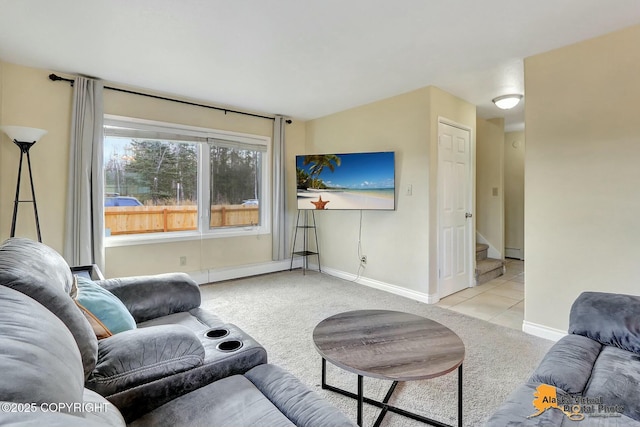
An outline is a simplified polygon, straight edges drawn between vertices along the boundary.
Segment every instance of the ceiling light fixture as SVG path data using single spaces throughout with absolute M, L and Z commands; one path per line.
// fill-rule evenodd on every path
M 509 94 L 494 98 L 492 101 L 497 107 L 504 110 L 514 108 L 520 101 L 523 97 L 523 95 L 517 94 Z

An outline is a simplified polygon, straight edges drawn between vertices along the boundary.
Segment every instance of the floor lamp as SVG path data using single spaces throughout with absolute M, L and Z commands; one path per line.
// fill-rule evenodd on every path
M 32 171 L 30 159 L 29 149 L 48 131 L 41 129 L 17 126 L 0 126 L 0 130 L 7 134 L 21 150 L 16 189 L 13 212 L 10 237 L 15 237 L 15 232 L 18 207 L 20 203 L 27 202 L 33 203 L 38 241 L 42 242 L 36 201 L 32 175 Z M 20 200 L 19 198 L 23 159 L 25 154 L 27 159 L 31 190 L 32 200 Z

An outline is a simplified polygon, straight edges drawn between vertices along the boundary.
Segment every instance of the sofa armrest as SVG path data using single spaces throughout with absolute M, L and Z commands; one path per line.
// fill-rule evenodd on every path
M 330 403 L 301 383 L 294 375 L 275 365 L 264 364 L 255 367 L 244 374 L 265 397 L 270 400 L 273 405 L 298 427 L 314 427 L 318 426 L 329 427 L 355 427 L 354 423 Z
M 570 394 L 582 393 L 591 377 L 593 366 L 601 351 L 603 345 L 582 335 L 569 334 L 560 339 L 546 354 L 530 378 L 529 383 L 544 383 L 553 386 Z
M 166 376 L 191 369 L 202 364 L 205 356 L 205 351 L 198 337 L 188 328 L 178 325 L 164 325 L 125 331 L 99 341 L 98 360 L 96 367 L 87 381 L 85 386 L 104 396 L 109 396 L 127 389 L 151 382 Z
M 184 312 L 200 306 L 201 296 L 197 283 L 184 273 L 170 273 L 156 275 L 119 278 L 95 281 L 100 285 L 114 294 L 123 302 L 134 318 L 137 323 L 179 312 Z
M 640 355 L 640 296 L 598 292 L 583 292 L 575 301 L 571 307 L 569 333 L 586 336 L 604 345 L 614 346 Z
M 538 413 L 537 408 L 531 403 L 539 396 L 538 387 L 544 384 L 530 382 L 521 385 L 507 398 L 485 423 L 483 427 L 523 427 L 564 426 L 565 420 L 572 424 L 574 423 L 560 410 L 551 408 L 534 417 L 533 415 Z M 568 394 L 561 390 L 557 390 L 557 397 L 568 398 Z M 579 426 L 581 422 L 575 422 L 575 426 Z

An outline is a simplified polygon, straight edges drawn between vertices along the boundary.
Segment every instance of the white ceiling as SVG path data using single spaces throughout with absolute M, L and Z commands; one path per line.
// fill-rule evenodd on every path
M 437 86 L 478 106 L 478 115 L 484 118 L 504 117 L 508 130 L 523 127 L 523 105 L 506 114 L 492 105 L 491 98 L 507 93 L 524 93 L 523 58 L 640 23 L 640 0 L 243 0 L 0 0 L 0 60 L 61 72 L 93 76 L 112 82 L 261 113 L 279 113 L 302 119 L 315 118 L 429 85 Z

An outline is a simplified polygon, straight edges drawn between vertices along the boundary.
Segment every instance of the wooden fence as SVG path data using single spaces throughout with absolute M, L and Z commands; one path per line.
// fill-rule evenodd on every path
M 105 227 L 110 231 L 110 235 L 134 234 L 177 231 L 198 230 L 197 206 L 136 206 L 134 207 L 105 207 Z M 210 227 L 241 226 L 257 225 L 259 221 L 259 209 L 257 206 L 227 205 L 223 206 L 217 205 L 211 207 Z

